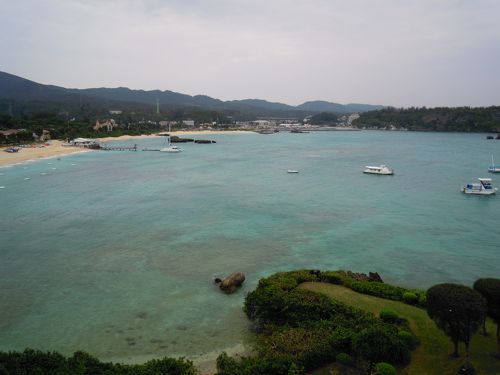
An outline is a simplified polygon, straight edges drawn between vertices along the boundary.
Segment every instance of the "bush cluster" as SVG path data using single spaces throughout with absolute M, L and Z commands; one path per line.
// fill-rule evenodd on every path
M 353 357 L 371 362 L 373 358 L 394 363 L 404 363 L 409 360 L 410 346 L 406 344 L 405 338 L 400 337 L 396 326 L 388 324 L 368 313 L 331 299 L 322 294 L 297 288 L 301 283 L 320 281 L 347 285 L 350 281 L 343 272 L 325 272 L 306 270 L 282 272 L 260 280 L 256 289 L 248 294 L 245 300 L 244 310 L 249 319 L 253 321 L 260 334 L 256 357 L 247 357 L 236 360 L 223 355 L 218 358 L 218 375 L 236 375 L 279 374 L 287 375 L 292 372 L 307 371 L 336 360 L 343 363 L 351 362 Z M 362 347 L 361 342 L 365 343 L 377 349 L 377 353 L 369 352 Z M 371 342 L 363 335 L 376 328 L 377 336 L 370 336 Z M 381 336 L 384 346 L 377 341 Z
M 381 320 L 387 323 L 394 323 L 398 322 L 399 318 L 398 314 L 394 311 L 389 309 L 384 309 L 380 311 L 379 316 Z
M 45 352 L 29 349 L 22 352 L 0 352 L 0 374 L 46 374 L 69 375 L 156 375 L 160 374 L 165 375 L 193 375 L 198 374 L 191 361 L 182 359 L 164 358 L 160 360 L 152 360 L 140 365 L 129 365 L 100 362 L 98 359 L 84 352 L 76 352 L 70 357 L 66 357 L 56 352 Z

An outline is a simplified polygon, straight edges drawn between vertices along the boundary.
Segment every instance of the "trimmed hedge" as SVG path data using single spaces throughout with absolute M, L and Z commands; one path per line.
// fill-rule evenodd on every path
M 420 307 L 425 307 L 426 301 L 425 292 L 421 291 L 411 291 L 402 287 L 394 286 L 386 283 L 365 281 L 354 281 L 344 285 L 357 292 L 387 299 L 404 302 L 408 304 L 417 305 Z M 414 294 L 416 297 L 416 301 L 413 297 Z M 407 299 L 403 296 L 407 294 Z

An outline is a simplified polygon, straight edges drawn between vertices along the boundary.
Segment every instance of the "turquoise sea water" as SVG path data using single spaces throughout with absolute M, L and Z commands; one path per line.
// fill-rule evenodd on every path
M 500 196 L 487 197 L 465 196 L 458 189 L 479 177 L 486 177 L 491 154 L 500 162 L 500 141 L 486 141 L 485 135 L 362 131 L 263 135 L 253 134 L 198 136 L 218 140 L 212 145 L 182 144 L 183 152 L 175 155 L 152 152 L 93 152 L 46 160 L 0 169 L 1 226 L 0 277 L 0 351 L 33 347 L 71 353 L 80 348 L 106 360 L 137 361 L 167 355 L 186 355 L 199 360 L 210 359 L 222 350 L 239 349 L 247 338 L 247 322 L 241 310 L 244 295 L 255 287 L 258 279 L 278 271 L 299 268 L 342 269 L 379 272 L 386 281 L 410 287 L 426 288 L 438 282 L 462 282 L 470 285 L 477 277 L 500 277 Z M 234 271 L 243 271 L 248 278 L 241 291 L 229 296 L 220 293 L 212 283 L 213 275 L 225 276 Z M 362 175 L 364 165 L 385 163 L 396 170 L 395 176 Z M 160 146 L 161 139 L 121 142 L 120 144 L 139 142 L 139 148 Z M 500 176 L 490 175 L 495 186 L 500 187 Z M 286 174 L 287 169 L 298 169 L 300 174 Z

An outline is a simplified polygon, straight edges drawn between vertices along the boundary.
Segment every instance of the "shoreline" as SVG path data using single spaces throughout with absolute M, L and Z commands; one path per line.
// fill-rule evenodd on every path
M 30 147 L 20 148 L 18 152 L 14 153 L 10 153 L 4 152 L 5 147 L 0 148 L 0 168 L 5 168 L 29 162 L 63 156 L 76 153 L 91 152 L 93 150 L 70 146 L 61 146 L 65 142 L 58 140 L 51 140 L 49 146 L 37 147 Z
M 214 134 L 212 135 L 229 134 L 233 135 L 238 134 L 256 134 L 252 131 L 242 130 L 230 130 L 226 131 L 216 130 L 189 130 L 185 131 L 181 130 L 182 131 L 171 131 L 170 134 L 176 136 L 199 135 L 207 135 Z M 124 135 L 117 137 L 108 137 L 96 138 L 97 141 L 102 142 L 118 141 L 123 140 L 145 139 L 158 138 L 160 133 L 154 133 L 155 134 L 143 135 Z M 161 133 L 169 133 L 167 131 Z
M 64 142 L 60 140 L 50 140 L 48 146 L 36 147 L 21 147 L 17 153 L 9 153 L 2 151 L 12 146 L 0 147 L 0 168 L 5 168 L 24 163 L 77 153 L 90 152 L 95 150 L 80 147 L 70 146 L 62 146 Z M 202 130 L 200 131 L 175 131 L 170 133 L 173 135 L 181 136 L 194 135 L 227 134 L 250 134 L 255 132 L 249 131 L 238 131 Z M 118 137 L 111 137 L 95 138 L 100 142 L 107 142 L 129 140 L 158 138 L 158 133 L 147 135 L 125 135 Z

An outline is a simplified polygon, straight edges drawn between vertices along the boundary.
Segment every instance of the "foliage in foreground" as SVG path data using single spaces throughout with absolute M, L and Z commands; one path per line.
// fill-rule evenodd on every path
M 477 279 L 473 286 L 473 288 L 477 291 L 486 299 L 487 305 L 487 313 L 493 320 L 497 324 L 496 335 L 498 345 L 499 355 L 500 357 L 500 279 L 490 278 Z M 485 321 L 483 323 L 483 330 L 486 335 Z
M 430 318 L 434 320 L 436 324 L 452 341 L 454 345 L 454 356 L 458 356 L 458 342 L 464 342 L 466 351 L 466 366 L 470 368 L 469 357 L 469 345 L 473 334 L 480 328 L 486 317 L 487 309 L 486 300 L 476 291 L 463 285 L 448 283 L 436 285 L 430 288 L 427 293 L 427 311 Z
M 222 354 L 218 360 L 218 375 L 249 375 L 268 374 L 287 375 L 291 373 L 301 373 L 302 369 L 309 371 L 336 360 L 336 357 L 353 357 L 372 368 L 375 362 L 382 361 L 398 364 L 408 363 L 413 343 L 409 344 L 408 338 L 399 335 L 400 329 L 396 324 L 386 323 L 371 314 L 336 301 L 322 294 L 297 288 L 302 282 L 327 281 L 338 283 L 351 281 L 344 273 L 336 274 L 310 270 L 295 271 L 279 273 L 260 280 L 256 290 L 248 294 L 245 301 L 244 310 L 259 332 L 256 357 L 244 357 L 237 360 Z
M 66 357 L 56 352 L 44 352 L 27 348 L 24 352 L 0 352 L 0 374 L 5 375 L 24 375 L 28 374 L 33 375 L 53 374 L 62 375 L 193 375 L 198 374 L 191 362 L 182 358 L 178 359 L 168 358 L 164 358 L 160 360 L 152 360 L 140 365 L 129 365 L 100 362 L 98 359 L 84 352 L 76 352 L 70 357 Z

